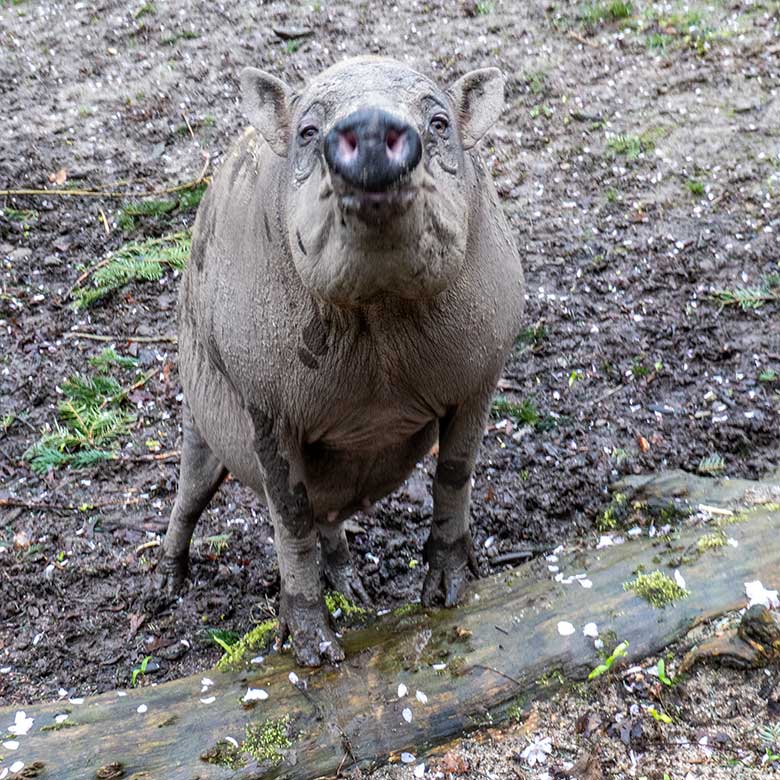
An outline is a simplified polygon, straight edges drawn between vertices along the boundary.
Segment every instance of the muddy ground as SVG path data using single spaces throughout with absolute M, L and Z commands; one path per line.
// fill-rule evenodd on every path
M 295 3 L 197 2 L 60 2 L 4 0 L 0 7 L 0 189 L 82 189 L 142 194 L 196 179 L 217 166 L 242 125 L 236 75 L 245 64 L 263 67 L 296 84 L 344 56 L 372 52 L 408 60 L 444 84 L 475 67 L 498 65 L 507 75 L 507 108 L 482 146 L 527 267 L 527 325 L 505 370 L 503 394 L 526 407 L 532 425 L 498 423 L 487 432 L 476 476 L 472 525 L 484 573 L 498 570 L 496 556 L 595 542 L 610 483 L 623 474 L 678 466 L 695 472 L 707 458 L 711 468 L 733 476 L 757 477 L 780 466 L 780 247 L 780 7 L 776 0 L 703 4 L 504 2 Z M 84 311 L 74 311 L 69 292 L 84 270 L 128 241 L 162 235 L 191 225 L 195 211 L 184 207 L 128 225 L 119 218 L 125 198 L 0 195 L 0 399 L 0 701 L 21 702 L 88 694 L 130 684 L 133 667 L 151 655 L 144 682 L 169 680 L 212 665 L 221 654 L 207 630 L 244 631 L 274 610 L 278 579 L 268 515 L 253 495 L 233 481 L 223 487 L 196 530 L 192 588 L 172 612 L 159 618 L 145 613 L 142 595 L 176 491 L 180 393 L 174 344 L 177 273 L 166 273 L 160 281 L 134 284 Z M 110 344 L 139 360 L 139 369 L 113 372 L 126 387 L 150 375 L 129 397 L 137 419 L 114 461 L 34 474 L 24 453 L 55 420 L 64 380 L 93 371 L 87 361 Z M 417 598 L 424 573 L 419 561 L 431 510 L 429 461 L 400 490 L 357 521 L 351 537 L 364 584 L 375 605 L 388 608 Z M 731 698 L 760 724 L 766 716 L 760 675 L 727 674 L 693 684 L 728 686 Z M 630 753 L 624 748 L 609 777 L 631 775 Z M 291 41 L 282 38 L 301 26 L 314 34 Z M 103 343 L 73 333 L 107 336 Z

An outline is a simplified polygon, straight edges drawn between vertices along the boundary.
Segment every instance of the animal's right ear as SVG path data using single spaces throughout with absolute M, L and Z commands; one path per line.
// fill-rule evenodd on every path
M 290 99 L 293 93 L 285 83 L 277 78 L 256 68 L 248 67 L 240 73 L 240 81 L 244 112 L 251 123 L 260 133 L 275 153 L 283 157 L 287 156 L 290 128 Z

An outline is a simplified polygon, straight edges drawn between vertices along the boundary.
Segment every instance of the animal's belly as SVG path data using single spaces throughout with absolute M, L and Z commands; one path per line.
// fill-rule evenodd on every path
M 419 461 L 430 451 L 438 436 L 438 425 L 435 419 L 402 437 L 398 428 L 393 436 L 386 431 L 373 430 L 361 432 L 355 431 L 342 441 L 363 443 L 373 433 L 373 438 L 366 447 L 346 446 L 335 447 L 322 441 L 306 445 L 303 449 L 307 490 L 316 515 L 321 519 L 334 519 L 334 515 L 341 519 L 389 494 L 404 482 Z

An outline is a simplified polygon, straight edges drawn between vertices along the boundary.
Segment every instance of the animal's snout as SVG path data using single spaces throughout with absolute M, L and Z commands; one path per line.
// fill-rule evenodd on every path
M 324 150 L 326 160 L 331 170 L 342 177 L 349 184 L 364 191 L 381 192 L 390 189 L 419 164 L 422 154 L 422 145 L 420 135 L 414 127 L 385 111 L 378 109 L 362 109 L 351 114 L 338 122 L 326 135 Z

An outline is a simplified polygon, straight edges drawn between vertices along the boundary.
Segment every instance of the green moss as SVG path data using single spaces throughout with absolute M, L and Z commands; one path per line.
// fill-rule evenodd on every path
M 596 524 L 598 530 L 603 532 L 613 530 L 623 523 L 627 517 L 629 512 L 629 504 L 626 495 L 618 492 L 614 494 L 611 502 L 600 518 L 597 519 Z
M 726 542 L 726 534 L 721 530 L 706 534 L 697 541 L 697 549 L 702 552 L 723 547 Z
M 325 603 L 328 610 L 332 615 L 340 609 L 343 616 L 349 619 L 358 618 L 363 618 L 368 615 L 368 611 L 352 602 L 348 598 L 338 591 L 332 591 L 325 594 Z
M 672 579 L 660 571 L 657 570 L 649 574 L 639 573 L 635 580 L 623 584 L 624 590 L 631 590 L 651 604 L 654 608 L 662 608 L 688 596 L 690 592 L 681 587 Z
M 200 759 L 208 764 L 223 766 L 232 769 L 238 769 L 246 766 L 246 760 L 240 748 L 226 741 L 220 741 L 214 746 L 200 755 Z
M 283 752 L 291 748 L 293 743 L 290 737 L 290 715 L 274 719 L 269 719 L 259 724 L 247 724 L 245 739 L 242 745 L 242 749 L 258 761 L 263 762 L 268 762 L 274 765 L 280 763 L 284 756 Z
M 393 610 L 391 614 L 395 617 L 400 617 L 400 618 L 413 616 L 419 614 L 422 610 L 421 604 L 417 603 L 408 603 L 410 604 L 405 604 Z
M 249 631 L 227 650 L 217 663 L 217 668 L 221 671 L 228 671 L 241 666 L 248 655 L 256 653 L 267 649 L 274 639 L 278 625 L 278 621 L 274 619 L 262 622 Z
M 40 731 L 44 732 L 48 732 L 57 731 L 69 728 L 76 727 L 78 724 L 69 720 L 65 720 L 59 723 L 55 722 L 41 727 Z

